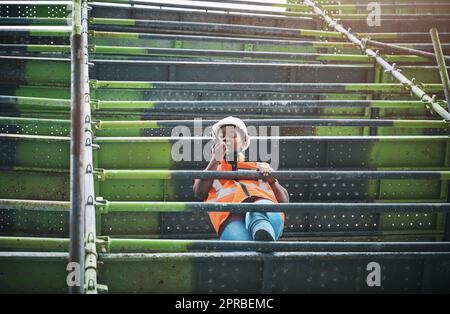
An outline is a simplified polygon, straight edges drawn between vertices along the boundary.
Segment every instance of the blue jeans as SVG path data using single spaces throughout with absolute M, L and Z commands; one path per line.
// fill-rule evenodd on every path
M 249 241 L 253 241 L 251 229 L 255 222 L 262 220 L 268 221 L 273 228 L 275 235 L 275 240 L 278 240 L 283 231 L 283 224 L 281 212 L 247 212 L 245 215 L 241 214 L 231 213 L 224 224 L 220 234 L 220 240 Z M 272 204 L 272 201 L 265 199 L 255 201 L 255 203 Z

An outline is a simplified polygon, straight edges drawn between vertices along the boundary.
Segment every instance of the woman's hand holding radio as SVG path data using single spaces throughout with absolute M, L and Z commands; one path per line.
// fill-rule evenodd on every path
M 227 152 L 227 147 L 225 143 L 226 142 L 216 142 L 212 147 L 211 149 L 212 155 L 213 160 L 218 161 L 220 161 L 224 160 L 225 153 Z

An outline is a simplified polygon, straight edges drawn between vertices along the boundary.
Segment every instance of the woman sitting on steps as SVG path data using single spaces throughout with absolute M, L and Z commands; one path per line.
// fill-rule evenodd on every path
M 286 189 L 279 184 L 278 180 L 271 178 L 262 180 L 195 179 L 193 187 L 194 193 L 206 202 L 240 203 L 251 202 L 264 204 L 289 202 L 289 195 Z M 205 170 L 216 171 L 245 170 L 254 170 L 259 171 L 267 177 L 272 170 L 269 164 L 257 162 L 246 162 L 244 152 L 251 145 L 246 126 L 243 121 L 234 117 L 227 117 L 216 123 L 212 129 L 212 134 L 216 141 L 212 148 L 212 156 L 210 162 Z M 285 216 L 283 212 L 248 212 L 244 214 L 224 212 L 208 212 L 209 216 L 216 232 L 221 240 L 252 241 L 273 241 L 278 240 L 282 233 L 284 224 Z

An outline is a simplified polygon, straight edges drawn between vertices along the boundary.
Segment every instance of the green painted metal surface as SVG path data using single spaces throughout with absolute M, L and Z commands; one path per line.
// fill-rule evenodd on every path
M 87 287 L 86 293 L 101 292 L 105 284 L 111 293 L 201 293 L 398 292 L 450 292 L 449 214 L 437 205 L 449 202 L 450 125 L 429 107 L 428 94 L 442 108 L 447 110 L 440 73 L 435 61 L 410 55 L 394 55 L 381 50 L 379 55 L 417 85 L 402 84 L 346 38 L 320 20 L 312 8 L 302 1 L 289 1 L 285 4 L 270 4 L 271 16 L 257 16 L 263 5 L 225 13 L 198 11 L 194 16 L 186 3 L 175 11 L 167 4 L 161 8 L 113 7 L 112 3 L 130 4 L 128 0 L 89 1 L 90 10 L 75 11 L 86 25 L 73 28 L 77 34 L 86 31 L 89 77 L 90 94 L 86 95 L 94 141 L 85 143 L 92 150 L 93 162 L 85 170 L 95 176 L 93 196 L 87 201 L 96 213 L 87 223 L 96 227 L 86 244 L 88 255 L 86 275 L 96 283 Z M 72 1 L 53 1 L 52 5 L 15 3 L 0 6 L 0 36 L 0 227 L 0 292 L 68 292 L 66 283 L 69 239 L 70 151 L 70 25 L 65 18 L 70 14 Z M 193 120 L 199 117 L 212 123 L 229 114 L 256 121 L 256 125 L 275 125 L 280 127 L 279 141 L 280 171 L 327 173 L 335 172 L 335 177 L 279 179 L 294 203 L 359 203 L 369 207 L 367 211 L 309 209 L 287 212 L 283 237 L 279 243 L 225 243 L 218 241 L 205 210 L 200 210 L 192 191 L 193 174 L 204 169 L 208 161 L 174 161 L 171 153 L 179 139 L 171 134 L 173 126 L 182 125 L 193 131 Z M 383 26 L 372 28 L 366 24 L 366 2 L 343 0 L 339 2 L 315 1 L 356 36 L 396 43 L 404 47 L 433 51 L 428 31 L 432 22 L 440 31 L 443 54 L 450 54 L 450 5 L 445 0 L 422 0 L 382 1 Z M 382 263 L 383 287 L 371 289 L 365 284 L 366 264 L 374 259 Z M 398 205 L 397 210 L 369 211 L 385 203 Z M 356 177 L 355 171 L 384 177 Z M 413 207 L 399 209 L 404 203 L 424 204 Z M 388 177 L 397 171 L 406 173 L 404 177 Z M 427 94 L 419 99 L 415 86 Z M 428 171 L 429 177 L 417 177 L 420 171 Z M 205 9 L 218 1 L 202 2 Z M 200 142 L 207 148 L 209 137 Z M 181 140 L 191 144 L 193 137 Z

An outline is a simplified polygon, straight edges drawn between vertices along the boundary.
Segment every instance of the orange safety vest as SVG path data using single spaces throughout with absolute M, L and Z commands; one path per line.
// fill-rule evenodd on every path
M 271 200 L 275 203 L 279 203 L 270 185 L 262 179 L 258 180 L 248 180 L 244 179 L 240 180 L 218 179 L 214 179 L 212 186 L 205 201 L 206 202 L 235 203 L 240 203 L 249 197 L 258 197 Z M 229 216 L 230 212 L 208 212 L 210 219 L 217 234 L 219 234 L 220 227 Z M 236 170 L 257 170 L 257 162 L 237 162 Z M 226 161 L 221 161 L 218 166 L 217 171 L 232 171 L 232 165 Z M 282 212 L 282 220 L 284 224 L 285 215 Z

